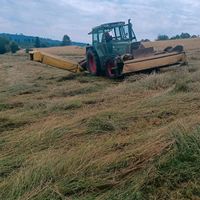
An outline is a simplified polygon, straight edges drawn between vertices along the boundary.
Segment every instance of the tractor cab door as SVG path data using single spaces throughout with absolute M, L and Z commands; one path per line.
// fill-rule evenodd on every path
M 100 35 L 97 31 L 97 33 L 93 33 L 92 38 L 93 36 L 93 46 L 95 49 L 99 58 L 101 58 L 104 54 L 105 56 L 104 48 L 103 50 L 102 45 L 100 41 L 101 41 L 101 36 L 102 38 L 101 33 Z
M 113 53 L 113 38 L 112 34 L 109 33 L 109 31 L 105 31 L 102 35 L 101 42 L 103 51 L 107 54 L 104 55 L 112 55 Z
M 100 30 L 96 36 L 95 38 L 95 34 L 94 33 L 93 40 L 93 45 L 95 48 L 99 57 L 102 58 L 100 57 L 110 56 L 113 52 L 112 37 L 113 36 L 108 33 L 109 32 L 104 32 L 103 29 L 101 32 Z M 96 40 L 94 39 L 96 38 Z

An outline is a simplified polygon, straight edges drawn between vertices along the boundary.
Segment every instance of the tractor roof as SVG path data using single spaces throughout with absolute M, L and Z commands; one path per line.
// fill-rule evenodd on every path
M 122 26 L 125 25 L 125 22 L 111 22 L 113 23 L 108 23 L 100 25 L 101 26 L 97 26 L 93 28 L 92 29 L 92 30 L 89 34 L 95 33 L 100 30 L 112 29 L 113 28 L 118 26 Z

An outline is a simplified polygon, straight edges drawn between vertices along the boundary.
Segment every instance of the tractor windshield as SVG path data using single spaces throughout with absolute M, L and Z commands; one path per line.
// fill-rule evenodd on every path
M 136 40 L 136 39 L 135 35 L 133 31 L 130 33 L 128 26 L 129 25 L 124 25 L 126 26 L 119 26 L 109 29 L 99 30 L 98 34 L 99 40 L 98 38 L 99 42 L 100 42 L 109 41 L 107 40 L 120 41 L 129 41 Z M 106 39 L 109 37 L 110 37 L 110 39 Z
M 93 28 L 92 32 L 88 34 L 92 34 L 93 38 L 93 44 L 100 43 L 107 41 L 107 42 L 112 40 L 113 41 L 136 41 L 136 37 L 134 32 L 132 28 L 132 23 L 131 25 L 130 20 L 128 24 L 123 23 L 125 22 L 120 22 L 105 24 L 101 25 L 97 27 Z

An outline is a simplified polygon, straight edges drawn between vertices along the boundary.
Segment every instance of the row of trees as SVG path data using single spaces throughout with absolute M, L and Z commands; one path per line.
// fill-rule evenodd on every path
M 71 45 L 71 40 L 69 36 L 68 35 L 64 35 L 63 38 L 63 39 L 60 45 L 63 46 L 67 46 Z M 46 45 L 41 43 L 39 36 L 38 38 L 37 36 L 35 42 L 34 47 L 38 48 L 42 47 L 46 47 Z
M 157 41 L 164 40 L 168 40 L 183 39 L 196 38 L 199 36 L 195 35 L 191 35 L 188 33 L 182 33 L 179 35 L 175 35 L 177 36 L 170 37 L 167 35 L 160 35 L 157 37 Z
M 10 52 L 14 53 L 20 49 L 17 43 L 9 40 L 5 37 L 0 37 L 0 54 L 4 54 L 5 53 Z M 66 46 L 71 45 L 71 40 L 69 36 L 64 34 L 63 39 L 60 45 L 62 46 Z M 37 37 L 36 36 L 35 41 L 34 47 L 38 48 L 43 47 L 48 47 L 45 44 L 41 43 L 40 39 L 41 38 Z
M 10 52 L 14 53 L 19 50 L 19 49 L 18 45 L 14 42 L 10 41 L 7 39 L 3 37 L 0 37 L 0 54 L 4 54 L 5 53 Z

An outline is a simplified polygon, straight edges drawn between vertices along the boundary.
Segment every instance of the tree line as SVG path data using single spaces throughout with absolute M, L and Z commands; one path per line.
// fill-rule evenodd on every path
M 20 49 L 19 45 L 15 42 L 11 40 L 6 37 L 0 36 L 0 54 L 9 53 L 7 52 L 15 53 Z M 64 35 L 63 38 L 62 43 L 61 41 L 60 46 L 67 46 L 71 45 L 72 42 L 71 41 L 70 37 L 68 35 Z M 39 37 L 36 37 L 34 42 L 33 47 L 37 48 L 44 47 L 48 47 L 48 45 L 42 43 Z
M 196 38 L 200 37 L 196 35 L 191 35 L 188 33 L 181 33 L 180 35 L 172 36 L 174 37 L 169 37 L 169 36 L 164 34 L 162 35 L 163 34 L 158 35 L 157 40 L 156 38 L 157 41 L 166 40 L 170 40 L 183 39 Z
M 70 37 L 68 35 L 64 35 L 61 44 L 60 42 L 60 46 L 67 46 L 71 45 L 72 42 L 71 41 Z M 42 44 L 39 37 L 36 37 L 34 47 L 37 48 L 44 47 L 48 47 L 44 44 Z
M 6 38 L 2 37 L 0 37 L 0 54 L 4 54 L 5 53 L 10 52 L 14 53 L 19 50 L 19 46 L 17 45 L 18 44 L 12 41 L 10 41 Z

